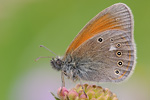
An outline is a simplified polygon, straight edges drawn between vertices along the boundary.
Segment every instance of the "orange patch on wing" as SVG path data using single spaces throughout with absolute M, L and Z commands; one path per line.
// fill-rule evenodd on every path
M 68 49 L 67 50 L 66 54 L 70 53 L 80 46 L 81 44 L 95 35 L 101 32 L 112 29 L 118 29 L 123 30 L 123 27 L 122 27 L 120 22 L 119 21 L 118 19 L 117 21 L 115 17 L 110 15 L 111 14 L 105 14 L 104 16 L 98 17 L 94 19 L 91 20 L 81 31 L 75 38 L 71 44 L 70 45 Z

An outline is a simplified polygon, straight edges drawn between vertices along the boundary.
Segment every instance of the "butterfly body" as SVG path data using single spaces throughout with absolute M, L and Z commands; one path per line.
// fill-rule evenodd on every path
M 64 75 L 65 75 L 69 78 L 70 78 L 74 81 L 79 79 L 88 81 L 103 82 L 119 82 L 124 80 L 131 75 L 135 65 L 136 54 L 135 47 L 133 32 L 134 23 L 133 22 L 133 16 L 131 11 L 129 7 L 124 4 L 120 3 L 112 5 L 112 6 L 107 8 L 101 12 L 90 21 L 79 33 L 75 38 L 68 48 L 63 58 L 54 58 L 51 60 L 51 64 L 53 68 L 59 71 L 62 71 Z

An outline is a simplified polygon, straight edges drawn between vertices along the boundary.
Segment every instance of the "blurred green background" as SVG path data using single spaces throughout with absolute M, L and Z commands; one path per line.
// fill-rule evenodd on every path
M 49 59 L 41 59 L 37 62 L 34 61 L 37 57 L 42 56 L 55 56 L 43 48 L 39 48 L 39 45 L 44 45 L 49 48 L 57 54 L 63 56 L 67 47 L 73 39 L 88 21 L 105 8 L 110 6 L 115 3 L 122 2 L 127 4 L 131 8 L 134 15 L 135 25 L 135 29 L 134 34 L 137 47 L 137 64 L 134 72 L 132 76 L 126 81 L 118 84 L 110 83 L 98 83 L 102 86 L 108 88 L 115 93 L 116 93 L 120 100 L 150 100 L 150 58 L 150 43 L 150 1 L 148 0 L 83 0 L 21 0 L 0 0 L 0 65 L 0 100 L 55 100 L 50 93 L 50 91 L 56 93 L 57 89 L 61 86 L 60 76 L 60 72 L 54 71 L 51 67 L 49 63 Z M 67 87 L 69 88 L 75 86 L 67 79 Z

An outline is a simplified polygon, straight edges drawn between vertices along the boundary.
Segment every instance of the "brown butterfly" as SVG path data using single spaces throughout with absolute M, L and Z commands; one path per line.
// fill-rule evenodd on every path
M 51 63 L 52 67 L 62 73 L 62 81 L 64 84 L 64 80 L 63 78 L 65 74 L 67 77 L 72 79 L 73 81 L 78 80 L 92 81 L 99 82 L 119 82 L 124 80 L 130 76 L 134 69 L 136 57 L 136 51 L 133 33 L 134 27 L 134 22 L 133 15 L 129 7 L 125 4 L 121 3 L 117 3 L 107 8 L 94 17 L 91 21 L 88 22 L 85 26 L 78 34 L 72 42 L 68 48 L 64 56 L 61 59 L 60 57 L 52 58 Z

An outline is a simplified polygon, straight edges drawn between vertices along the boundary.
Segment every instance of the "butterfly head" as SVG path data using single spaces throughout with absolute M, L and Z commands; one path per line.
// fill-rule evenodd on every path
M 59 71 L 62 70 L 62 67 L 64 63 L 60 58 L 52 58 L 52 60 L 50 61 L 52 68 L 53 68 Z
M 73 81 L 77 81 L 78 80 L 78 76 L 79 72 L 77 67 L 76 69 L 76 66 L 74 62 L 72 62 L 72 58 L 71 60 L 70 56 L 67 56 L 65 60 L 63 58 L 55 57 L 57 58 L 52 58 L 52 60 L 50 61 L 52 68 L 56 69 L 58 71 L 62 71 L 65 76 L 69 78 L 67 79 L 72 79 Z

